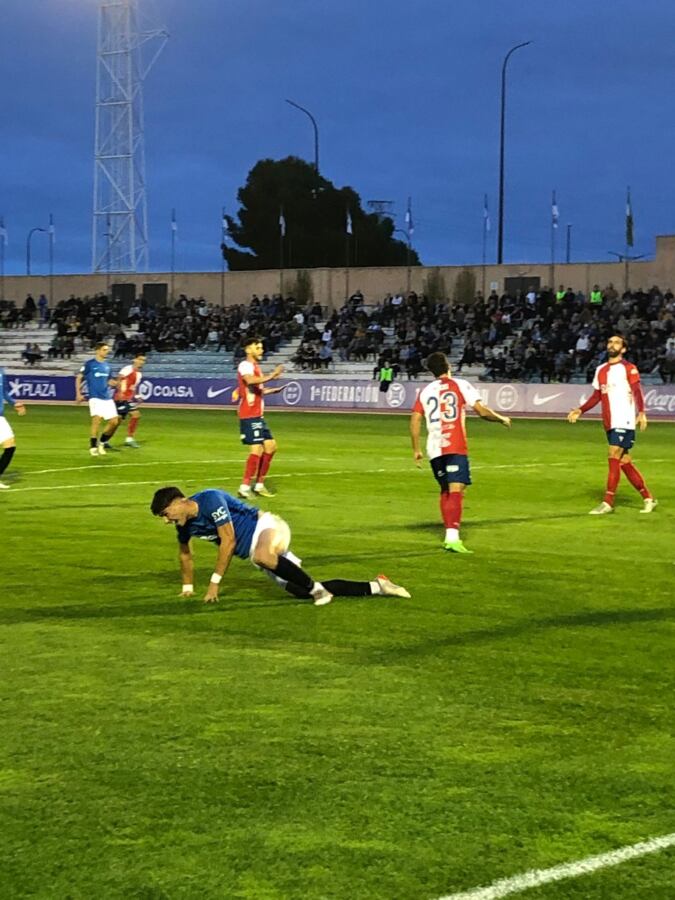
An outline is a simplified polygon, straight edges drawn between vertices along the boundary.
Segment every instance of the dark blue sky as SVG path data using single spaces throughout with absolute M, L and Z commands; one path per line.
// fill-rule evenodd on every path
M 177 268 L 194 271 L 219 268 L 220 207 L 236 211 L 236 192 L 255 160 L 296 154 L 311 159 L 313 148 L 310 121 L 283 102 L 287 96 L 312 110 L 320 125 L 322 174 L 339 186 L 350 184 L 364 199 L 393 199 L 401 228 L 408 194 L 413 196 L 416 247 L 426 264 L 480 262 L 483 194 L 488 192 L 492 221 L 488 262 L 495 259 L 498 168 L 499 82 L 502 57 L 512 44 L 531 39 L 534 43 L 512 57 L 509 74 L 505 261 L 549 260 L 551 189 L 556 188 L 560 213 L 559 256 L 563 256 L 565 224 L 573 222 L 572 259 L 611 260 L 606 251 L 623 249 L 626 184 L 632 186 L 636 253 L 652 254 L 654 234 L 675 232 L 673 77 L 675 70 L 675 6 L 662 0 L 569 0 L 557 4 L 520 0 L 478 3 L 468 0 L 244 0 L 153 0 L 171 39 L 146 83 L 146 141 L 151 270 L 169 267 L 170 211 L 175 205 L 179 222 Z M 24 272 L 26 231 L 54 213 L 57 227 L 56 267 L 61 273 L 90 270 L 97 1 L 93 0 L 3 0 L 0 30 L 0 160 L 0 209 L 9 232 L 6 274 Z M 46 271 L 46 239 L 34 236 L 34 272 Z

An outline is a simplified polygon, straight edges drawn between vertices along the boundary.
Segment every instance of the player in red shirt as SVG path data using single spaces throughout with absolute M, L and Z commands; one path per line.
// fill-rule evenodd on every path
M 262 386 L 279 377 L 283 371 L 283 366 L 279 365 L 270 373 L 265 375 L 260 368 L 259 364 L 264 354 L 263 342 L 259 337 L 249 337 L 244 340 L 245 359 L 239 364 L 237 372 L 238 386 L 232 398 L 239 401 L 238 411 L 241 441 L 249 447 L 249 455 L 246 461 L 242 481 L 238 493 L 240 497 L 246 499 L 251 497 L 251 481 L 255 478 L 253 493 L 259 496 L 268 497 L 275 496 L 263 484 L 278 446 L 264 419 L 264 395 L 281 391 L 283 387 L 267 388 Z
M 136 401 L 142 377 L 142 370 L 147 358 L 143 354 L 137 354 L 134 358 L 132 364 L 122 368 L 118 375 L 118 387 L 114 397 L 120 421 L 129 416 L 125 445 L 136 449 L 140 446 L 135 439 L 135 434 L 141 414 Z
M 464 490 L 471 482 L 465 427 L 465 407 L 472 407 L 481 418 L 511 427 L 511 419 L 492 410 L 481 402 L 479 392 L 466 380 L 452 378 L 448 361 L 444 353 L 434 352 L 427 358 L 426 365 L 436 379 L 419 392 L 409 422 L 415 463 L 420 466 L 423 454 L 420 448 L 421 422 L 426 419 L 427 433 L 427 452 L 433 473 L 440 487 L 440 508 L 445 528 L 444 549 L 455 553 L 471 553 L 459 538 Z
M 583 405 L 570 411 L 568 421 L 574 424 L 583 413 L 601 403 L 603 423 L 608 441 L 608 475 L 606 491 L 602 502 L 589 512 L 592 516 L 613 513 L 615 495 L 621 476 L 621 470 L 643 499 L 642 513 L 652 513 L 658 502 L 649 491 L 640 472 L 633 464 L 630 452 L 634 444 L 636 425 L 643 431 L 647 428 L 647 420 L 644 408 L 644 399 L 637 367 L 623 359 L 628 344 L 621 335 L 613 335 L 607 341 L 608 362 L 597 367 L 593 381 L 594 392 Z

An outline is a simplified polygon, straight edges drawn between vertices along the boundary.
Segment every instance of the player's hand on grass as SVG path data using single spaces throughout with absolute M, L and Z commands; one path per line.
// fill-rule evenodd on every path
M 190 587 L 188 588 L 183 588 L 179 596 L 183 598 L 189 598 L 193 596 L 194 596 L 194 592 L 192 588 Z
M 581 410 L 579 408 L 575 408 L 569 412 L 567 417 L 567 421 L 572 424 L 576 423 L 581 414 Z
M 647 427 L 647 418 L 645 412 L 639 412 L 636 420 L 640 431 L 644 431 Z
M 512 421 L 510 417 L 502 417 L 502 419 L 501 424 L 505 427 L 510 429 L 512 426 Z
M 17 415 L 22 416 L 26 415 L 26 408 L 23 403 L 19 401 L 15 405 L 15 409 L 17 413 Z
M 204 603 L 217 603 L 219 598 L 218 597 L 218 585 L 210 584 L 208 589 L 204 597 Z

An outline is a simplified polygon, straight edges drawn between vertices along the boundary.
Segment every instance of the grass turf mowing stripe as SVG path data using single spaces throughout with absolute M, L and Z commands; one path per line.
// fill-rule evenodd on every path
M 490 885 L 444 896 L 439 900 L 497 900 L 522 891 L 549 883 L 577 877 L 621 864 L 636 858 L 664 850 L 675 845 L 675 833 L 670 833 L 612 851 L 559 865 L 546 869 L 531 870 L 515 876 L 497 881 Z

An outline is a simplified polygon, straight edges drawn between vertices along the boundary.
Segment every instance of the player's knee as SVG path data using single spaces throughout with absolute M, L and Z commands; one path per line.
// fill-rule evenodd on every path
M 264 445 L 264 449 L 266 453 L 270 454 L 276 452 L 277 448 L 277 444 L 275 440 L 271 439 L 266 441 Z
M 16 438 L 10 438 L 0 445 L 0 449 L 9 449 L 16 446 Z
M 255 564 L 261 566 L 266 569 L 273 570 L 276 568 L 278 560 L 278 556 L 271 547 L 262 546 L 255 549 L 252 560 Z

